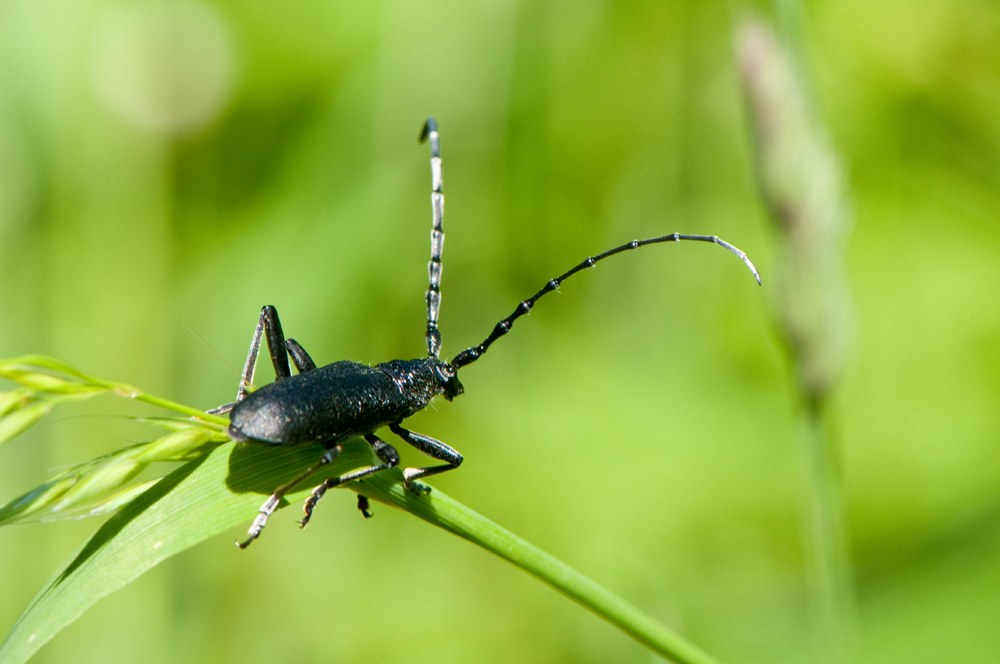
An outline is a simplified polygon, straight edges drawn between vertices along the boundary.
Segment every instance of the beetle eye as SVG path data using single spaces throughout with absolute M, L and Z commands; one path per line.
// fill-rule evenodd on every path
M 435 374 L 437 378 L 441 383 L 446 384 L 454 378 L 456 374 L 454 370 L 449 365 L 442 363 L 436 363 L 433 368 Z

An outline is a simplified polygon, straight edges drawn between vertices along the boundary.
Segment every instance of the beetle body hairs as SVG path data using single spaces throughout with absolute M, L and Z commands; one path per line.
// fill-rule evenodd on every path
M 257 538 L 287 492 L 334 460 L 342 450 L 341 442 L 361 435 L 370 444 L 380 463 L 323 480 L 305 502 L 302 528 L 307 524 L 317 503 L 329 489 L 398 466 L 400 457 L 393 446 L 374 433 L 385 427 L 402 440 L 443 464 L 420 468 L 405 468 L 403 474 L 405 488 L 419 495 L 431 490 L 417 480 L 459 467 L 463 460 L 462 454 L 439 440 L 402 428 L 402 421 L 425 408 L 438 395 L 449 401 L 464 392 L 457 371 L 481 358 L 495 341 L 508 333 L 517 319 L 530 312 L 538 300 L 576 274 L 613 255 L 652 244 L 686 241 L 715 243 L 740 257 L 760 284 L 759 273 L 744 252 L 715 236 L 674 234 L 630 242 L 589 257 L 561 275 L 549 280 L 536 294 L 520 302 L 511 314 L 497 323 L 484 342 L 462 351 L 449 362 L 439 359 L 442 342 L 438 321 L 441 299 L 444 202 L 439 133 L 433 117 L 425 122 L 419 140 L 430 143 L 432 179 L 431 259 L 428 265 L 429 284 L 425 295 L 427 311 L 426 335 L 427 357 L 413 360 L 395 360 L 371 366 L 343 360 L 319 368 L 301 345 L 293 339 L 285 339 L 276 308 L 270 305 L 262 307 L 241 378 L 236 401 L 209 412 L 230 414 L 229 436 L 236 440 L 273 445 L 323 444 L 325 451 L 319 460 L 296 478 L 277 488 L 261 507 L 248 532 L 248 538 L 236 545 L 244 549 Z M 277 379 L 270 384 L 251 391 L 260 345 L 265 339 Z M 369 518 L 367 498 L 358 495 L 358 509 Z M 297 370 L 297 376 L 290 372 L 289 357 Z

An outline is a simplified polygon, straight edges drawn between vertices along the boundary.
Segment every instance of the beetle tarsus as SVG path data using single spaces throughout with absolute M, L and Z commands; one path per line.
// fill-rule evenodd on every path
M 432 490 L 430 486 L 417 482 L 412 482 L 406 486 L 407 490 L 419 497 L 430 494 Z
M 257 516 L 248 531 L 249 538 L 242 543 L 237 540 L 236 545 L 241 549 L 245 549 L 255 540 L 259 537 L 267 522 L 270 515 L 272 515 L 280 503 L 281 497 L 278 493 L 275 493 L 262 505 Z
M 364 495 L 358 494 L 357 506 L 359 510 L 363 515 L 366 520 L 370 518 L 374 515 L 369 511 L 370 507 L 368 498 Z
M 327 483 L 325 482 L 315 488 L 310 496 L 304 503 L 303 508 L 305 515 L 302 520 L 298 522 L 301 528 L 305 528 L 311 518 L 313 510 L 318 502 L 325 494 L 327 490 Z

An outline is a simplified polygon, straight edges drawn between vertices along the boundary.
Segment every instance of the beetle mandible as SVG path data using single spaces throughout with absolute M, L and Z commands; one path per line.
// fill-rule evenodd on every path
M 608 257 L 649 244 L 688 240 L 716 243 L 740 257 L 760 284 L 760 275 L 744 252 L 715 236 L 674 234 L 630 242 L 590 257 L 545 284 L 536 294 L 518 304 L 513 313 L 500 321 L 481 344 L 463 350 L 449 362 L 440 359 L 441 335 L 438 326 L 442 264 L 444 203 L 439 135 L 435 119 L 426 120 L 419 139 L 430 143 L 432 179 L 432 222 L 426 332 L 427 358 L 409 360 L 395 360 L 371 366 L 344 360 L 319 368 L 296 340 L 284 338 L 277 311 L 271 304 L 262 308 L 241 378 L 236 402 L 213 409 L 212 413 L 230 413 L 229 434 L 233 439 L 275 445 L 320 443 L 327 449 L 318 462 L 292 481 L 278 487 L 261 507 L 240 548 L 245 548 L 257 538 L 287 492 L 334 459 L 342 450 L 340 442 L 359 436 L 365 437 L 381 463 L 327 479 L 314 489 L 304 505 L 303 527 L 307 524 L 316 505 L 328 489 L 399 465 L 399 456 L 394 447 L 374 434 L 383 426 L 420 451 L 445 464 L 420 468 L 406 468 L 403 472 L 405 488 L 419 495 L 431 490 L 416 480 L 459 467 L 464 457 L 444 442 L 400 427 L 402 421 L 425 408 L 438 395 L 450 401 L 464 392 L 457 371 L 479 359 L 497 339 L 507 334 L 517 319 L 530 312 L 539 298 L 557 289 L 566 279 Z M 276 378 L 275 382 L 250 392 L 262 338 L 266 339 Z M 358 509 L 369 518 L 367 498 L 358 495 Z M 292 376 L 287 358 L 291 358 L 299 374 Z

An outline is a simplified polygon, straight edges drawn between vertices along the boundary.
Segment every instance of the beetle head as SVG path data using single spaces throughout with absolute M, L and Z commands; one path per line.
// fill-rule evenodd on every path
M 464 388 L 458 378 L 456 369 L 448 363 L 437 361 L 434 367 L 434 372 L 443 391 L 443 395 L 447 400 L 451 401 L 454 397 L 464 393 Z

